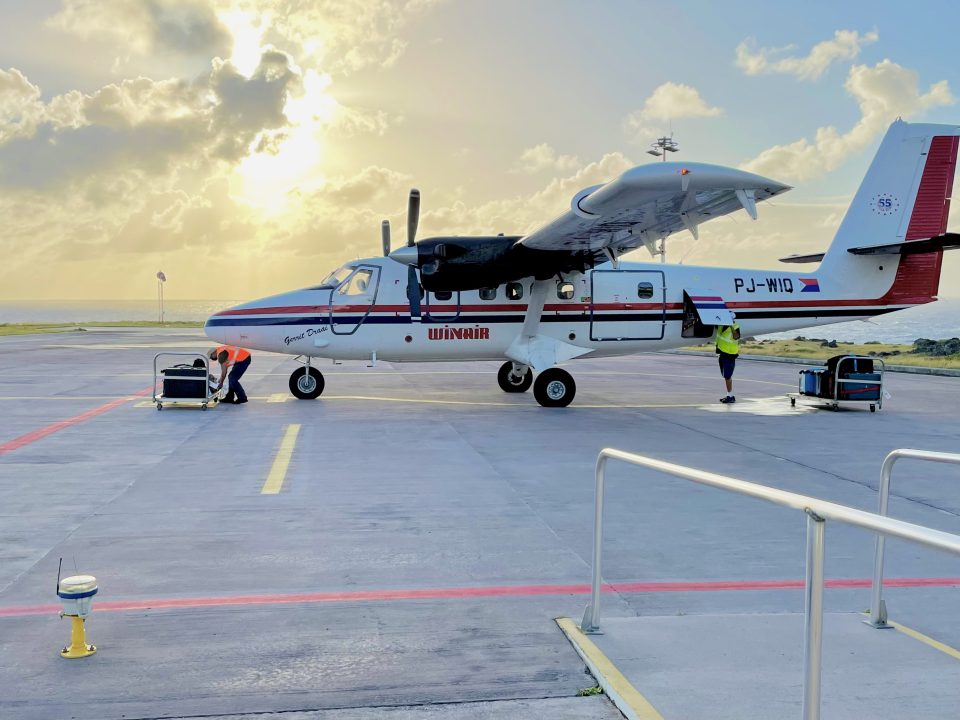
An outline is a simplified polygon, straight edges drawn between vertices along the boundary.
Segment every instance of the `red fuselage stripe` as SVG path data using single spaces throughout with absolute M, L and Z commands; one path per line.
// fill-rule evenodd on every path
M 900 305 L 880 299 L 825 299 L 821 300 L 757 301 L 726 301 L 727 307 L 733 309 L 768 309 L 773 310 L 785 308 L 875 307 L 886 305 Z M 653 311 L 662 309 L 679 310 L 684 307 L 681 303 L 638 303 L 581 303 L 549 304 L 544 307 L 545 312 L 588 312 L 592 309 L 596 311 L 621 310 Z M 251 315 L 327 314 L 331 309 L 327 306 L 286 306 L 227 310 L 216 313 L 214 317 L 229 317 Z M 527 308 L 526 304 L 512 305 L 459 305 L 432 305 L 429 310 L 438 314 L 459 313 L 507 312 L 524 313 Z M 352 306 L 338 306 L 333 309 L 334 314 L 344 313 L 368 312 L 409 314 L 409 305 L 356 305 Z

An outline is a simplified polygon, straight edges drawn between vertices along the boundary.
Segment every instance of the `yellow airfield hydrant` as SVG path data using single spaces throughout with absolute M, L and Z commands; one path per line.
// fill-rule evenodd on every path
M 60 653 L 62 657 L 70 659 L 88 657 L 96 652 L 96 646 L 86 644 L 85 631 L 85 617 L 91 613 L 93 596 L 98 592 L 96 577 L 89 575 L 78 575 L 69 577 L 58 582 L 57 595 L 62 599 L 64 608 L 60 613 L 61 617 L 67 616 L 71 618 L 71 641 L 69 646 L 63 648 Z

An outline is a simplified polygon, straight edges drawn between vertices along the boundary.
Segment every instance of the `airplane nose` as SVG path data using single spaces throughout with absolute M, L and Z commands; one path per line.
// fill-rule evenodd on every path
M 419 264 L 419 254 L 417 246 L 403 246 L 392 251 L 389 255 L 390 258 L 402 264 L 415 267 Z
M 217 343 L 226 344 L 233 344 L 233 327 L 223 324 L 224 320 L 218 319 L 218 315 L 213 315 L 205 321 L 204 330 L 206 336 Z

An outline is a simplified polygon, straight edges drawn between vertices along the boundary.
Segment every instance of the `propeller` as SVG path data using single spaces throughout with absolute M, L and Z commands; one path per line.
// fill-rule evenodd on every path
M 381 225 L 382 245 L 383 254 L 385 257 L 389 256 L 391 248 L 391 240 L 390 223 L 387 219 L 383 220 Z
M 415 243 L 415 238 L 419 222 L 420 204 L 420 193 L 418 189 L 414 188 L 410 192 L 408 204 L 407 225 L 407 247 L 413 247 Z
M 419 222 L 420 204 L 420 191 L 414 187 L 410 192 L 408 203 L 407 224 L 407 248 L 414 248 L 416 234 Z M 421 313 L 420 306 L 420 285 L 415 265 L 410 264 L 408 268 L 407 296 L 410 304 L 411 318 L 420 318 Z

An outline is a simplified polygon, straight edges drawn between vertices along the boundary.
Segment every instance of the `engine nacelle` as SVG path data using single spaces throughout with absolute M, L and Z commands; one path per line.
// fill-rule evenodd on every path
M 420 269 L 420 281 L 425 289 L 431 291 L 458 291 L 492 287 L 529 277 L 546 279 L 563 272 L 584 271 L 595 263 L 591 254 L 573 254 L 563 251 L 532 250 L 518 243 L 522 236 L 501 236 L 480 237 L 438 237 L 421 240 L 417 244 L 417 265 Z

